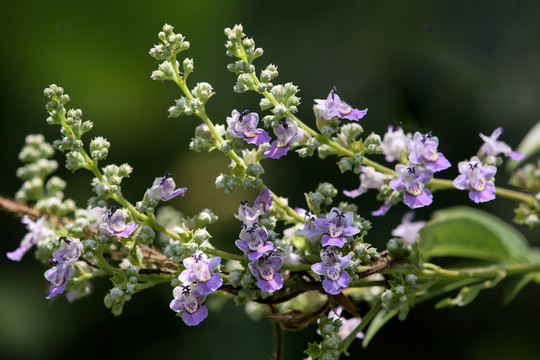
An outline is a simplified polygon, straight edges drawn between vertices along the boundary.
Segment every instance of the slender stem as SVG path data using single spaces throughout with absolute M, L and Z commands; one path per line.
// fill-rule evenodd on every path
M 363 330 L 371 321 L 379 311 L 383 305 L 380 299 L 369 311 L 362 319 L 359 325 L 341 342 L 340 347 L 340 352 L 347 354 L 347 350 L 349 346 L 354 340 L 357 334 Z

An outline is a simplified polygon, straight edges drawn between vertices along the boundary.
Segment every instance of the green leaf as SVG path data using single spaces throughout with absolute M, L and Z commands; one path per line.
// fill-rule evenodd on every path
M 528 244 L 525 238 L 516 228 L 496 217 L 486 212 L 468 207 L 455 207 L 435 212 L 432 220 L 420 231 L 419 252 L 422 259 L 426 261 L 433 257 L 461 257 L 492 261 L 500 263 L 540 263 L 540 257 Z
M 531 156 L 536 153 L 540 150 L 540 122 L 538 122 L 527 134 L 521 142 L 516 151 L 521 153 L 525 153 L 526 157 L 521 161 L 524 161 Z M 507 163 L 506 168 L 508 171 L 512 171 L 521 163 L 517 161 L 510 159 Z
M 482 284 L 478 285 L 470 286 L 463 287 L 455 298 L 446 298 L 438 302 L 435 306 L 436 309 L 441 309 L 441 308 L 457 306 L 461 307 L 467 305 L 475 299 L 483 288 Z
M 303 352 L 310 356 L 313 360 L 317 359 L 320 355 L 321 352 L 320 345 L 316 343 L 309 343 L 308 345 L 308 349 Z
M 510 304 L 520 291 L 530 282 L 534 279 L 537 274 L 526 274 L 525 276 L 513 279 L 511 281 L 508 287 L 506 288 L 505 293 L 503 298 L 503 302 L 505 306 Z
M 362 344 L 364 348 L 368 346 L 369 343 L 379 330 L 391 319 L 398 314 L 399 310 L 397 309 L 390 310 L 383 307 L 375 316 L 371 322 L 368 329 L 365 334 Z

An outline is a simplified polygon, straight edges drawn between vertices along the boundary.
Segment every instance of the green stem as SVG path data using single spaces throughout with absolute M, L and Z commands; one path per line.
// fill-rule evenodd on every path
M 347 354 L 347 350 L 349 345 L 355 340 L 356 336 L 359 332 L 363 331 L 365 327 L 369 324 L 382 307 L 382 303 L 380 299 L 369 311 L 362 319 L 360 323 L 341 343 L 339 348 L 341 353 Z

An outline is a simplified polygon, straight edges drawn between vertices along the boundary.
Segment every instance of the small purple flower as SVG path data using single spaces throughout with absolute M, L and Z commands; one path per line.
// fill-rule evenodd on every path
M 282 288 L 283 284 L 283 280 L 282 271 L 278 269 L 282 266 L 282 258 L 270 252 L 268 252 L 263 256 L 248 264 L 252 274 L 258 278 L 257 285 L 262 291 L 271 293 Z
M 497 170 L 495 166 L 483 166 L 480 160 L 475 156 L 468 161 L 463 161 L 458 163 L 458 168 L 461 175 L 455 178 L 453 182 L 455 187 L 461 190 L 470 189 L 469 198 L 476 203 L 486 202 L 494 199 L 496 194 L 496 188 L 489 180 L 493 178 Z
M 103 234 L 110 235 L 115 235 L 118 237 L 127 238 L 137 229 L 139 225 L 135 223 L 130 223 L 126 224 L 126 214 L 124 210 L 120 209 L 116 210 L 113 214 L 114 206 L 113 206 L 102 216 L 102 221 L 99 226 L 99 232 Z
M 235 217 L 248 227 L 250 227 L 258 221 L 259 216 L 265 214 L 267 210 L 272 204 L 273 198 L 269 189 L 268 188 L 264 188 L 256 199 L 255 199 L 253 207 L 250 207 L 248 201 L 242 201 L 237 214 L 234 215 Z
M 416 132 L 412 140 L 409 140 L 409 151 L 410 149 L 409 160 L 414 164 L 423 164 L 429 171 L 436 172 L 449 168 L 451 165 L 441 152 L 437 152 L 438 142 L 438 138 L 431 136 L 431 133 L 423 134 Z
M 389 201 L 385 201 L 381 207 L 371 213 L 374 216 L 382 216 L 386 215 L 386 214 L 393 205 L 393 202 Z
M 277 159 L 286 154 L 288 150 L 291 146 L 294 140 L 299 133 L 298 127 L 295 121 L 287 118 L 288 119 L 281 119 L 277 128 L 274 129 L 274 132 L 278 139 L 272 142 L 270 146 L 264 154 L 267 158 Z
M 56 265 L 55 266 L 47 270 L 44 275 L 47 280 L 51 283 L 50 292 L 46 299 L 49 299 L 59 294 L 63 293 L 70 275 L 72 264 L 75 261 L 80 257 L 83 249 L 83 245 L 78 238 L 66 237 L 60 237 L 61 244 L 61 248 L 53 253 L 53 258 L 49 260 L 49 263 Z
M 525 158 L 526 154 L 520 153 L 513 151 L 510 146 L 505 143 L 501 141 L 497 141 L 503 130 L 501 126 L 493 131 L 490 137 L 480 134 L 480 136 L 485 142 L 481 147 L 478 153 L 478 156 L 483 158 L 487 156 L 496 156 L 502 153 L 507 157 L 509 157 L 515 160 L 520 161 Z
M 422 207 L 432 203 L 432 194 L 429 189 L 424 188 L 424 184 L 428 183 L 432 179 L 433 173 L 428 170 L 418 170 L 416 165 L 409 163 L 406 165 L 398 164 L 396 167 L 397 178 L 392 180 L 389 185 L 396 191 L 404 193 L 404 203 L 412 209 Z
M 331 245 L 341 247 L 347 242 L 347 236 L 351 236 L 360 232 L 360 230 L 352 225 L 354 218 L 354 214 L 351 212 L 343 212 L 340 208 L 334 207 L 331 210 L 326 219 L 319 219 L 315 220 L 315 227 L 326 234 L 322 236 L 321 246 L 327 246 Z
M 349 336 L 358 326 L 361 322 L 361 319 L 357 317 L 346 319 L 341 316 L 343 309 L 341 306 L 338 306 L 335 311 L 331 310 L 328 315 L 328 319 L 339 319 L 342 323 L 339 331 L 336 335 L 343 340 Z M 364 339 L 364 333 L 359 331 L 356 335 L 356 338 L 360 339 Z
M 45 272 L 44 276 L 50 283 L 51 281 L 51 286 L 49 290 L 49 294 L 45 299 L 50 299 L 54 297 L 59 294 L 63 293 L 67 284 L 69 277 L 71 268 L 71 264 L 57 264 L 57 265 L 49 269 Z
M 184 283 L 190 283 L 197 282 L 197 291 L 202 295 L 207 295 L 217 290 L 222 285 L 223 281 L 219 273 L 212 273 L 216 270 L 220 263 L 221 257 L 214 257 L 210 259 L 202 251 L 198 250 L 190 257 L 183 260 L 183 263 L 186 269 L 179 275 L 178 279 Z
M 188 283 L 188 284 L 178 286 L 173 289 L 173 294 L 174 298 L 170 304 L 170 308 L 177 313 L 183 312 L 182 319 L 186 325 L 191 326 L 197 325 L 207 317 L 208 313 L 207 307 L 201 305 L 205 298 L 205 296 L 199 293 L 197 287 L 193 284 Z
M 248 143 L 258 145 L 271 141 L 271 138 L 265 130 L 261 129 L 257 129 L 259 118 L 257 113 L 248 113 L 248 109 L 240 113 L 236 110 L 233 110 L 231 117 L 227 117 L 227 122 L 229 126 L 229 133 L 234 137 L 238 137 L 244 139 Z
M 405 134 L 402 128 L 398 127 L 394 130 L 394 126 L 389 126 L 387 131 L 384 135 L 382 143 L 381 141 L 381 146 L 385 155 L 385 159 L 387 162 L 400 161 L 408 151 L 408 145 L 409 141 L 412 137 L 410 133 Z
M 20 246 L 15 250 L 6 254 L 9 259 L 15 261 L 20 261 L 27 251 L 34 245 L 43 240 L 45 233 L 46 235 L 47 229 L 43 225 L 43 217 L 34 222 L 26 215 L 22 217 L 21 222 L 26 225 L 27 230 L 29 231 L 24 237 L 20 243 Z
M 179 195 L 183 196 L 188 188 L 181 188 L 175 189 L 176 185 L 173 179 L 169 177 L 171 174 L 167 173 L 162 177 L 155 178 L 154 182 L 152 186 L 147 193 L 149 200 L 158 200 L 167 201 Z
M 328 294 L 336 295 L 340 293 L 342 289 L 348 287 L 350 279 L 349 275 L 345 270 L 351 260 L 350 255 L 343 256 L 342 258 L 341 253 L 335 253 L 333 247 L 329 247 L 321 252 L 321 259 L 324 260 L 320 263 L 313 264 L 311 268 L 316 273 L 325 277 L 322 283 L 324 289 Z
M 420 229 L 425 226 L 426 222 L 422 221 L 414 222 L 411 221 L 414 215 L 412 212 L 408 212 L 403 216 L 401 224 L 391 232 L 392 236 L 401 237 L 404 243 L 408 245 L 414 244 L 417 240 Z
M 314 216 L 315 214 L 311 211 L 304 211 L 304 228 L 296 233 L 296 235 L 306 235 L 306 241 L 311 242 L 309 243 L 314 243 L 320 239 L 322 233 L 326 230 L 322 230 L 316 227 L 315 222 L 318 219 Z
M 268 235 L 266 228 L 264 226 L 258 227 L 255 222 L 250 228 L 244 225 L 239 235 L 240 239 L 235 242 L 236 246 L 240 249 L 248 254 L 248 259 L 252 261 L 256 260 L 262 256 L 267 252 L 273 250 L 273 244 L 269 241 L 267 241 Z
M 329 120 L 335 117 L 357 121 L 362 118 L 367 114 L 368 109 L 360 110 L 353 108 L 341 100 L 336 93 L 336 88 L 334 87 L 329 94 L 326 100 L 319 99 L 315 99 L 316 104 L 314 108 L 318 110 L 318 115 L 325 120 Z
M 360 185 L 358 189 L 352 190 L 344 190 L 343 192 L 347 197 L 355 198 L 364 193 L 369 189 L 379 189 L 383 185 L 385 180 L 391 179 L 391 176 L 377 171 L 373 168 L 369 166 L 361 166 L 361 172 L 359 176 L 360 180 Z

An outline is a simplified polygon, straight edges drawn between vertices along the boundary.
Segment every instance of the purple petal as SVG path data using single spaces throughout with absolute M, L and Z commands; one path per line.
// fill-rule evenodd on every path
M 371 213 L 374 216 L 384 216 L 394 204 L 391 202 L 388 203 L 384 203 L 380 208 L 376 210 Z
M 360 188 L 353 190 L 343 190 L 343 194 L 351 198 L 355 198 L 367 192 L 367 188 L 360 187 Z
M 198 310 L 193 313 L 190 313 L 186 310 L 182 316 L 182 319 L 186 325 L 190 326 L 194 326 L 197 325 L 205 319 L 208 315 L 208 311 L 206 307 L 207 306 L 201 306 Z
M 513 151 L 509 151 L 511 152 L 505 154 L 506 156 L 518 161 L 522 161 L 526 156 L 526 154 L 525 153 L 521 153 Z
M 217 273 L 214 273 L 211 278 L 211 279 L 205 282 L 198 282 L 197 285 L 197 291 L 202 295 L 207 295 L 215 291 L 222 285 L 223 281 L 221 275 Z
M 286 146 L 282 147 L 279 147 L 277 141 L 274 141 L 268 149 L 264 154 L 267 158 L 278 159 L 282 156 L 286 155 L 289 148 L 290 148 L 290 144 Z
M 135 223 L 127 223 L 123 231 L 118 232 L 114 232 L 117 237 L 127 238 L 137 229 L 139 225 Z
M 331 246 L 331 245 L 340 247 L 341 248 L 347 241 L 348 240 L 344 237 L 331 237 L 328 235 L 323 235 L 321 245 L 324 246 Z
M 312 271 L 319 275 L 324 275 L 326 274 L 326 270 L 328 266 L 324 263 L 316 263 L 311 266 Z
M 494 185 L 489 183 L 488 183 L 483 191 L 470 190 L 469 194 L 469 198 L 476 203 L 480 203 L 489 201 L 495 199 L 496 195 L 496 189 Z
M 11 260 L 16 261 L 20 261 L 25 254 L 33 245 L 31 241 L 29 241 L 19 247 L 15 250 L 11 252 L 6 253 L 7 257 Z
M 420 194 L 416 196 L 412 195 L 407 192 L 404 193 L 404 203 L 412 209 L 423 207 L 431 204 L 432 202 L 432 195 L 429 189 L 424 189 L 421 194 Z
M 322 283 L 323 287 L 324 290 L 328 293 L 332 295 L 336 295 L 340 293 L 341 292 L 341 288 L 338 285 L 336 281 L 333 281 L 327 278 L 325 278 Z

